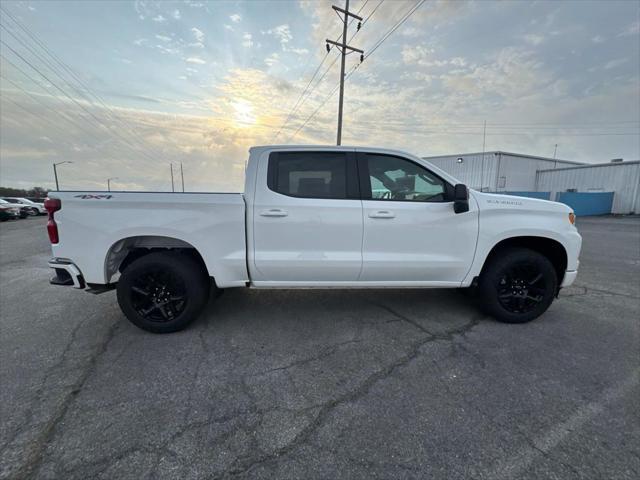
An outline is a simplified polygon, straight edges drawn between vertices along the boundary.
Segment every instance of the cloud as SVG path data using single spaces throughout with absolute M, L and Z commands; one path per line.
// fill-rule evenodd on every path
M 628 58 L 619 58 L 610 61 L 606 63 L 603 67 L 605 70 L 609 70 L 615 68 L 616 68 L 628 62 Z
M 264 59 L 264 63 L 268 66 L 271 67 L 279 62 L 279 54 L 275 52 Z
M 189 57 L 184 60 L 188 63 L 197 64 L 198 64 L 202 65 L 207 63 L 206 61 L 198 57 L 194 56 L 193 57 Z
M 544 42 L 545 39 L 544 36 L 537 34 L 527 34 L 523 36 L 524 41 L 529 44 L 533 46 L 537 46 Z
M 192 26 L 191 31 L 195 38 L 198 42 L 203 42 L 204 40 L 205 35 L 204 34 L 201 30 L 195 27 L 193 27 Z
M 243 40 L 241 44 L 244 47 L 248 47 L 246 48 L 253 46 L 252 35 L 249 33 L 244 33 L 242 39 L 243 37 Z
M 166 18 L 163 15 L 159 14 L 151 19 L 153 20 L 153 21 L 158 23 L 162 23 L 166 22 Z
M 604 43 L 606 40 L 606 38 L 600 35 L 595 35 L 597 36 L 592 37 L 591 40 L 593 43 L 598 44 Z
M 235 31 L 234 30 L 233 26 L 232 26 L 228 24 L 224 24 L 224 28 L 227 30 L 231 31 Z
M 414 38 L 422 36 L 424 32 L 416 27 L 410 26 L 400 30 L 398 33 L 403 36 L 408 37 L 412 37 Z
M 422 45 L 410 46 L 412 45 L 404 45 L 401 51 L 401 56 L 404 63 L 408 65 L 414 64 L 421 65 L 431 65 L 432 63 L 427 61 L 427 60 L 435 50 Z
M 275 36 L 279 41 L 283 47 L 294 38 L 291 33 L 290 28 L 288 24 L 283 24 L 270 29 L 265 31 L 262 33 Z
M 171 41 L 171 37 L 170 37 L 163 35 L 157 34 L 159 35 L 155 35 L 155 38 L 162 41 L 167 42 Z
M 618 34 L 619 37 L 624 36 L 629 36 L 638 35 L 640 32 L 640 21 L 636 21 L 631 24 Z
M 233 14 L 229 16 L 232 22 L 237 23 L 238 23 L 241 21 L 242 17 L 238 14 Z
M 305 55 L 309 53 L 309 50 L 305 48 L 295 48 L 289 47 L 285 50 L 298 55 Z
M 172 13 L 172 17 L 177 20 L 180 20 L 181 18 L 181 12 L 177 9 L 175 9 Z
M 144 38 L 140 38 L 133 41 L 134 45 L 139 46 L 141 46 L 147 43 L 148 43 L 148 39 Z

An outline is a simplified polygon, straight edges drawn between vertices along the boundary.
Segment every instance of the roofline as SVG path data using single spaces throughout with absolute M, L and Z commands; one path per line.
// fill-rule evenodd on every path
M 610 162 L 591 164 L 578 165 L 570 167 L 566 167 L 554 169 L 543 169 L 537 171 L 539 172 L 549 172 L 567 170 L 588 168 L 601 167 L 610 167 L 627 165 L 631 165 L 640 164 L 640 160 L 636 160 L 634 161 Z
M 421 158 L 428 160 L 436 158 L 451 157 L 461 157 L 475 155 L 481 155 L 484 153 L 485 155 L 492 154 L 502 154 L 516 157 L 537 159 L 538 160 L 543 160 L 558 163 L 565 163 L 575 165 L 583 165 L 585 162 L 579 162 L 559 159 L 555 159 L 547 157 L 543 157 L 532 155 L 522 154 L 510 152 L 502 151 L 489 151 L 487 152 L 477 152 L 456 154 L 446 155 L 442 155 L 423 157 Z

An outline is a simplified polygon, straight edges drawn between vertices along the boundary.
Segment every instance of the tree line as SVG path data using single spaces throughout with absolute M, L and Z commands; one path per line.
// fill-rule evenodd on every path
M 22 189 L 6 187 L 0 187 L 0 197 L 7 197 L 44 198 L 47 196 L 48 190 L 42 187 L 37 186 L 30 189 Z

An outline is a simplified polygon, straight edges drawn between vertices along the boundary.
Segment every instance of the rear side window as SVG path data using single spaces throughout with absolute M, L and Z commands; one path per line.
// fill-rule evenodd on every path
M 347 155 L 342 152 L 281 152 L 271 154 L 269 161 L 268 186 L 272 190 L 285 195 L 297 197 L 310 198 L 344 199 L 350 197 L 347 193 Z

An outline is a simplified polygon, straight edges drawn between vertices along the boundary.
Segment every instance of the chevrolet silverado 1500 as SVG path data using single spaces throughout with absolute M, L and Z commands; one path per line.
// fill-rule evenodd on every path
M 172 332 L 184 328 L 201 313 L 212 290 L 237 287 L 264 288 L 474 288 L 483 309 L 500 321 L 515 323 L 530 321 L 545 312 L 562 287 L 570 285 L 577 276 L 581 238 L 577 231 L 573 211 L 564 204 L 528 198 L 485 193 L 471 190 L 425 160 L 403 152 L 371 148 L 299 146 L 265 146 L 250 148 L 244 193 L 51 192 L 45 203 L 49 216 L 47 227 L 53 253 L 49 266 L 56 272 L 50 283 L 72 286 L 98 293 L 115 288 L 121 310 L 135 325 L 153 332 Z

